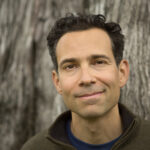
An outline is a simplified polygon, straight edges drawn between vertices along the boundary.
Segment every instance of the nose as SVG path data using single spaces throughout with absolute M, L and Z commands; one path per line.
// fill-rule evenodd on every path
M 79 86 L 89 86 L 96 83 L 96 80 L 93 74 L 92 75 L 92 71 L 88 68 L 84 68 L 86 69 L 83 69 L 82 68 L 79 82 Z

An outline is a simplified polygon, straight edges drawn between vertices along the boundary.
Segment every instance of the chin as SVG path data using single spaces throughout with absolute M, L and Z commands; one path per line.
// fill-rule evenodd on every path
M 93 111 L 88 111 L 90 110 L 87 111 L 83 111 L 77 114 L 80 116 L 85 119 L 94 119 L 102 117 L 104 114 L 103 112 Z

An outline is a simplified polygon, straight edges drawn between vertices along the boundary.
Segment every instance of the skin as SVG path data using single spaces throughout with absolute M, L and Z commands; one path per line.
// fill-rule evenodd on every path
M 74 135 L 79 139 L 85 142 L 92 144 L 102 144 L 110 141 L 116 138 L 121 135 L 122 131 L 122 125 L 121 118 L 119 114 L 118 106 L 118 102 L 120 95 L 120 90 L 126 83 L 128 78 L 129 70 L 129 66 L 127 60 L 122 60 L 120 64 L 117 66 L 113 55 L 111 42 L 110 38 L 106 32 L 100 29 L 96 28 L 86 30 L 78 31 L 67 33 L 61 37 L 57 44 L 56 48 L 56 52 L 58 64 L 58 73 L 55 71 L 52 72 L 53 81 L 55 86 L 57 90 L 63 97 L 65 103 L 67 107 L 71 110 L 72 114 L 71 129 Z

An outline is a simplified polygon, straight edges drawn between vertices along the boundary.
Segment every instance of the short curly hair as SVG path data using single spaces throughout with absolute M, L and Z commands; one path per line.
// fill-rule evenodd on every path
M 56 47 L 57 43 L 62 36 L 66 33 L 70 32 L 75 31 L 85 30 L 93 28 L 99 28 L 105 31 L 109 36 L 111 40 L 112 45 L 112 49 L 115 60 L 117 65 L 119 64 L 122 59 L 123 55 L 124 45 L 124 36 L 121 32 L 121 28 L 119 24 L 112 22 L 110 22 L 106 23 L 106 20 L 104 16 L 100 14 L 96 15 L 92 14 L 76 14 L 78 15 L 71 14 L 67 14 L 66 17 L 61 18 L 58 20 L 56 22 L 50 31 L 47 37 L 48 46 L 50 55 L 52 59 L 52 61 L 54 65 L 55 70 L 58 71 L 58 66 L 56 52 Z

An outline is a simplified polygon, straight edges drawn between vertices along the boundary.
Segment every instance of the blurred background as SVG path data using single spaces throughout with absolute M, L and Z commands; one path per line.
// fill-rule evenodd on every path
M 61 112 L 66 110 L 62 100 L 55 90 L 51 80 L 51 71 L 53 66 L 48 51 L 46 37 L 55 20 L 63 16 L 68 12 L 77 13 L 91 13 L 96 14 L 100 13 L 106 16 L 107 21 L 114 21 L 120 24 L 126 37 L 124 56 L 130 62 L 130 78 L 125 88 L 122 89 L 120 101 L 125 104 L 136 114 L 150 121 L 150 16 L 150 0 L 0 0 L 0 150 L 19 150 L 25 141 L 38 132 L 46 128 L 48 128 L 55 119 Z

